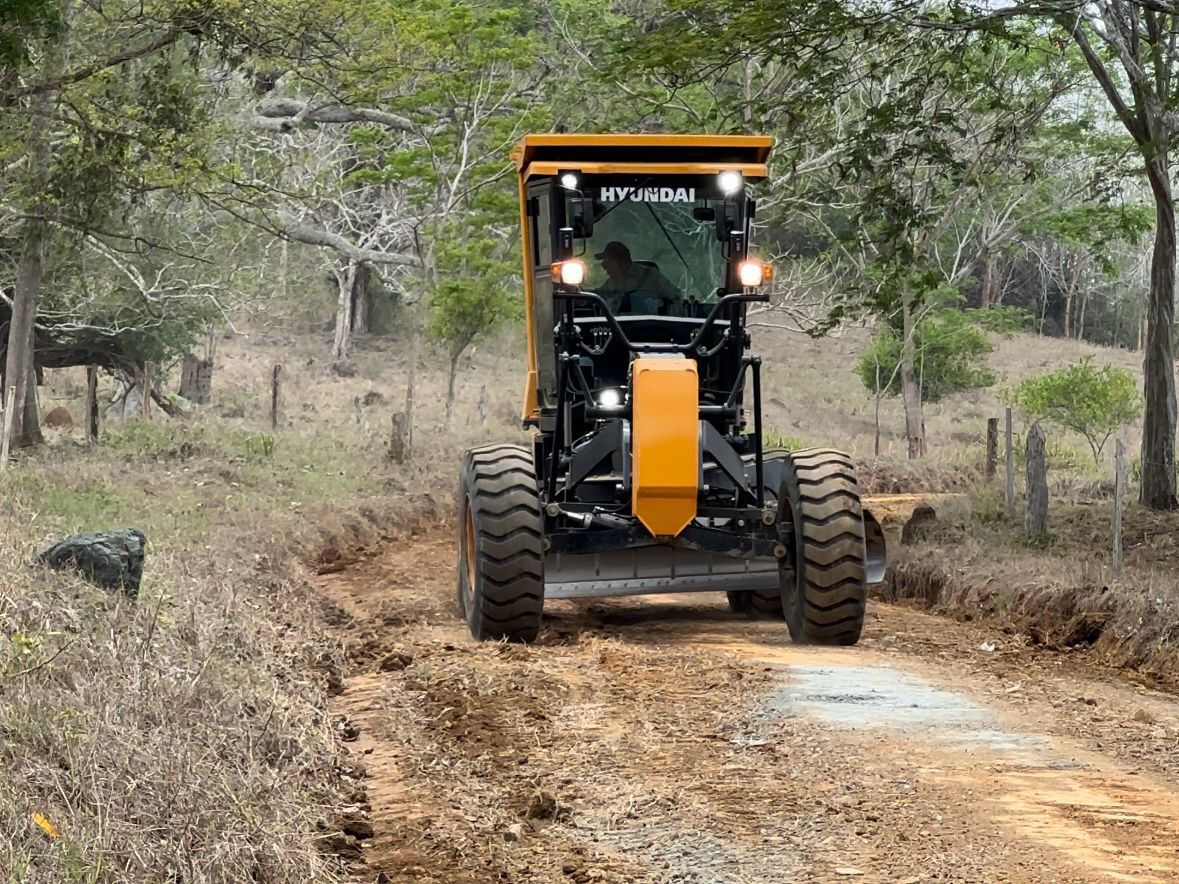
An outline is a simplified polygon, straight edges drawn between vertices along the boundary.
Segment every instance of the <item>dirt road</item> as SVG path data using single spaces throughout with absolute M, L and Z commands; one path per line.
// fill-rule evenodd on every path
M 372 825 L 351 826 L 365 846 L 364 879 L 399 882 L 605 882 L 968 881 L 972 882 L 1179 881 L 1179 702 L 976 624 L 958 624 L 902 608 L 874 605 L 862 644 L 852 649 L 809 649 L 789 645 L 782 624 L 756 622 L 728 613 L 721 593 L 586 603 L 550 603 L 545 631 L 536 646 L 476 645 L 454 615 L 453 537 L 445 531 L 406 539 L 318 583 L 352 661 L 334 708 L 357 769 L 359 814 Z

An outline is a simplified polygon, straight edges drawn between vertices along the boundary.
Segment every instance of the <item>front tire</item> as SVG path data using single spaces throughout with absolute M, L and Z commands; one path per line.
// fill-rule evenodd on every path
M 474 639 L 532 642 L 539 632 L 542 616 L 544 591 L 542 518 L 532 457 L 524 448 L 511 445 L 491 445 L 466 452 L 458 495 L 459 523 L 458 602 Z
M 823 448 L 798 451 L 783 463 L 782 518 L 790 520 L 794 543 L 789 555 L 780 564 L 781 596 L 790 637 L 796 642 L 832 645 L 855 645 L 863 629 L 866 601 L 864 521 L 855 469 L 848 455 Z

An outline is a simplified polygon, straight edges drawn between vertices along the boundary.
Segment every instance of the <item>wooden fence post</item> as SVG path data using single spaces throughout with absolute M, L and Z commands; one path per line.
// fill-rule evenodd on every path
M 1115 489 L 1113 523 L 1113 540 L 1112 561 L 1113 573 L 1119 577 L 1123 571 L 1123 509 L 1127 478 L 1127 472 L 1124 439 L 1117 438 L 1115 448 Z
M 280 411 L 281 391 L 281 380 L 282 366 L 279 364 L 273 365 L 272 374 L 270 409 L 270 425 L 272 430 L 277 429 Z
M 1006 450 L 1005 455 L 1006 459 L 1005 464 L 1006 473 L 1005 480 L 1005 497 L 1007 514 L 1010 516 L 1014 515 L 1015 508 L 1014 493 L 1014 461 L 1013 438 L 1013 415 L 1011 407 L 1007 407 L 1005 413 L 1005 436 Z
M 9 459 L 13 420 L 16 404 L 16 386 L 9 386 L 7 393 L 5 407 L 3 415 L 3 436 L 0 442 L 0 473 L 6 470 Z
M 1025 532 L 1032 537 L 1040 537 L 1047 533 L 1048 502 L 1046 441 L 1042 428 L 1037 420 L 1030 428 L 1027 435 L 1026 450 L 1027 494 L 1027 508 L 1025 516 Z
M 998 459 L 998 418 L 987 418 L 985 475 L 987 479 L 993 479 L 996 475 Z
M 406 419 L 404 413 L 399 412 L 392 414 L 391 429 L 388 452 L 388 456 L 391 461 L 398 464 L 405 463 L 409 455 L 409 448 L 407 438 Z
M 85 409 L 85 436 L 88 443 L 93 444 L 97 443 L 99 430 L 99 408 L 97 388 L 98 368 L 94 365 L 89 365 L 86 370 L 87 376 L 87 389 Z

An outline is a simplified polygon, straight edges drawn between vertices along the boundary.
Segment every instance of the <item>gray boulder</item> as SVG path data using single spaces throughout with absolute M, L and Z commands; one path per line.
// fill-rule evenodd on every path
M 39 560 L 55 570 L 73 569 L 80 572 L 96 585 L 109 589 L 121 589 L 132 599 L 137 598 L 143 571 L 146 537 L 138 529 L 122 529 L 95 533 L 71 535 L 52 546 L 40 555 Z

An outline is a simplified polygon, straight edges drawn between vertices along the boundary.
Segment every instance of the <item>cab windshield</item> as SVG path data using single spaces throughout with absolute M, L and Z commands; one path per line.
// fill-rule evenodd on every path
M 701 316 L 701 306 L 715 303 L 726 282 L 726 261 L 717 233 L 716 216 L 723 217 L 725 201 L 682 180 L 670 185 L 654 178 L 629 184 L 595 184 L 587 188 L 583 197 L 591 199 L 594 222 L 592 235 L 584 240 L 587 278 L 583 288 L 601 295 L 617 316 L 654 315 Z

